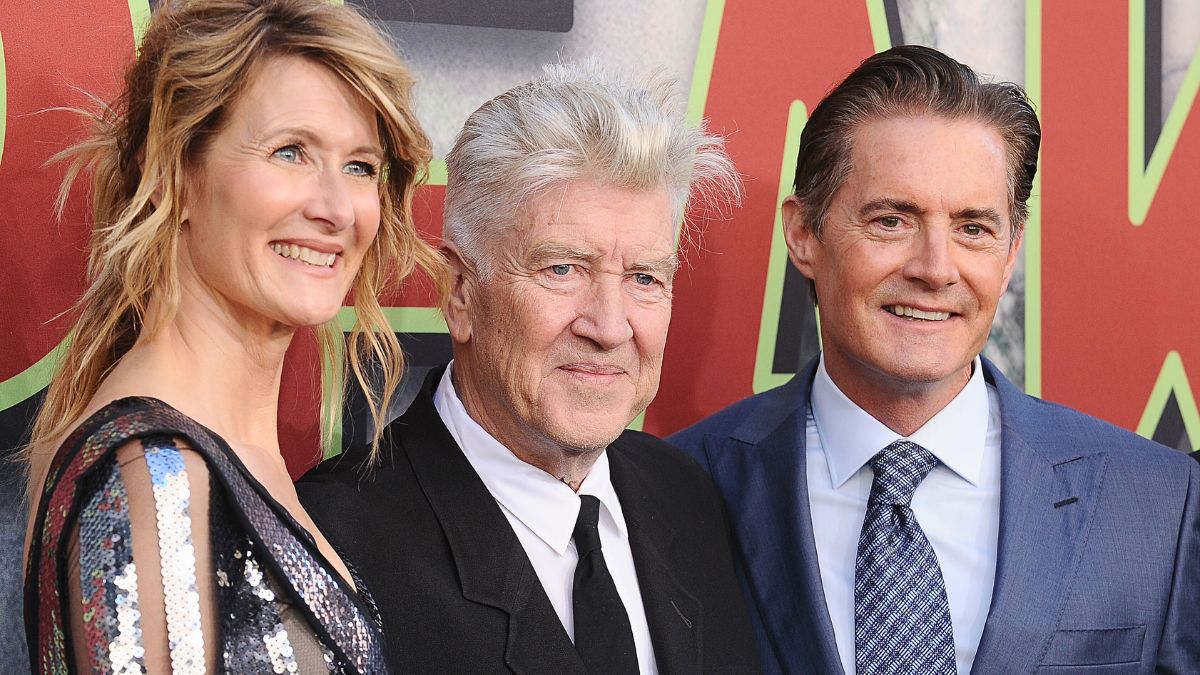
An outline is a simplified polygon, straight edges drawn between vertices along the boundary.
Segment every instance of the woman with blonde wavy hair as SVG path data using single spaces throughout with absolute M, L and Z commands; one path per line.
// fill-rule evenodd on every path
M 79 302 L 68 348 L 37 419 L 28 453 L 32 512 L 27 543 L 25 615 L 34 672 L 385 672 L 379 621 L 364 587 L 302 509 L 281 455 L 276 422 L 284 354 L 298 329 L 316 326 L 325 359 L 342 336 L 332 321 L 351 292 L 358 317 L 348 351 L 350 368 L 367 393 L 376 429 L 402 373 L 401 350 L 377 302 L 382 289 L 419 267 L 441 280 L 441 257 L 417 236 L 410 216 L 412 196 L 431 152 L 410 108 L 411 78 L 385 37 L 353 9 L 319 0 L 194 0 L 163 3 L 153 16 L 120 98 L 95 119 L 95 135 L 63 154 L 75 157 L 61 194 L 81 171 L 93 174 L 94 226 L 89 248 L 89 287 Z

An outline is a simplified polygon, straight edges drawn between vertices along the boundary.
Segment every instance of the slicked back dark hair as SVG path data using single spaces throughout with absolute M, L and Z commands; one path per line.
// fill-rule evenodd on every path
M 1035 112 L 1022 87 L 1009 82 L 983 82 L 972 69 L 934 49 L 916 45 L 897 46 L 869 57 L 825 97 L 813 111 L 802 132 L 793 191 L 802 203 L 804 220 L 818 238 L 831 200 L 851 170 L 851 154 L 857 129 L 864 123 L 897 117 L 925 115 L 982 122 L 998 131 L 1006 147 L 1010 223 L 1014 240 L 1027 219 L 1027 204 L 1037 167 L 1041 128 Z

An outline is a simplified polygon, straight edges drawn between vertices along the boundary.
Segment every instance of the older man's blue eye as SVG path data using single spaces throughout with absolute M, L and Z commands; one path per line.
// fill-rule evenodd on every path
M 300 160 L 300 149 L 294 145 L 290 145 L 278 149 L 274 151 L 273 155 L 288 162 L 295 162 Z
M 564 276 L 570 273 L 572 265 L 568 264 L 559 264 L 551 266 L 551 271 L 556 275 Z
M 655 278 L 651 275 L 642 273 L 634 274 L 634 279 L 637 284 L 642 285 L 651 285 L 655 282 Z

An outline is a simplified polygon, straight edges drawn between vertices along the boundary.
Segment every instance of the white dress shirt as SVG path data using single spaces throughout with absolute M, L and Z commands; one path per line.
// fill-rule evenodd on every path
M 580 507 L 579 496 L 558 479 L 518 458 L 471 418 L 456 393 L 451 377 L 452 361 L 440 381 L 434 396 L 434 403 L 440 417 L 472 466 L 500 507 L 522 545 L 569 637 L 574 641 L 573 603 L 573 578 L 578 556 L 572 535 Z M 629 617 L 641 673 L 658 673 L 621 505 L 611 483 L 607 452 L 601 454 L 577 492 L 593 495 L 600 501 L 599 533 L 605 561 Z
M 995 574 L 999 526 L 1000 469 L 1000 430 L 999 405 L 996 391 L 983 380 L 981 364 L 976 358 L 972 377 L 956 398 L 908 439 L 929 450 L 940 462 L 914 492 L 911 507 L 937 557 L 945 584 L 953 630 L 957 671 L 962 675 L 970 672 L 989 610 Z M 841 661 L 847 675 L 855 674 L 854 581 L 858 542 L 874 476 L 868 461 L 878 452 L 901 437 L 847 398 L 828 375 L 822 358 L 814 379 L 807 422 L 807 482 L 821 579 Z

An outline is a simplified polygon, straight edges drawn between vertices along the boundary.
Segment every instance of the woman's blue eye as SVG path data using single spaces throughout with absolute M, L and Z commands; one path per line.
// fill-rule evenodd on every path
M 274 156 L 289 162 L 295 162 L 299 161 L 301 155 L 300 150 L 296 145 L 289 145 L 275 150 L 273 154 Z
M 377 173 L 376 167 L 367 162 L 357 161 L 349 163 L 346 167 L 346 172 L 352 175 L 367 177 L 374 177 Z
M 654 284 L 656 280 L 652 275 L 643 273 L 636 273 L 634 276 L 635 283 L 645 286 Z
M 562 276 L 569 274 L 573 266 L 569 264 L 557 264 L 550 267 L 553 274 L 557 275 Z

